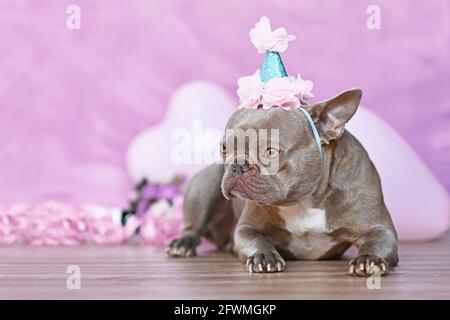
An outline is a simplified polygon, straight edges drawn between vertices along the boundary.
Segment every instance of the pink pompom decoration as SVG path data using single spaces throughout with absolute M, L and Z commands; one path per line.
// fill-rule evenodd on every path
M 23 219 L 21 219 L 21 216 L 16 215 L 13 209 L 7 206 L 0 206 L 0 245 L 9 245 L 18 241 L 20 237 L 19 232 L 23 223 Z
M 93 205 L 70 205 L 58 202 L 47 202 L 36 205 L 22 205 L 0 206 L 0 245 L 10 245 L 16 243 L 39 246 L 71 246 L 82 245 L 86 243 L 94 243 L 100 245 L 116 245 L 125 243 L 134 236 L 139 228 L 138 238 L 141 243 L 162 246 L 181 233 L 182 219 L 181 205 L 182 201 L 181 196 L 173 201 L 173 205 L 169 205 L 166 200 L 159 200 L 149 208 L 147 214 L 142 216 L 133 215 L 127 221 L 126 225 L 122 227 L 121 220 L 122 213 L 120 209 Z
M 118 209 L 109 208 L 100 206 L 88 205 L 81 207 L 89 214 L 85 214 L 83 221 L 84 227 L 85 241 L 95 243 L 101 245 L 116 245 L 121 244 L 127 241 L 126 234 L 124 228 L 121 224 L 120 217 L 121 219 L 121 211 Z
M 78 245 L 84 242 L 83 232 L 79 225 L 79 221 L 82 221 L 84 214 L 78 207 L 70 206 L 56 202 L 47 202 L 42 204 L 33 206 L 29 206 L 22 211 L 19 215 L 23 222 L 20 236 L 24 243 L 31 245 L 47 245 L 51 246 L 62 245 Z

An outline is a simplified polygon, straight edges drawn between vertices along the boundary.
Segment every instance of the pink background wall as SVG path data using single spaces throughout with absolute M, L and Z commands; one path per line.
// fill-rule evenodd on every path
M 247 33 L 261 15 L 268 15 L 275 26 L 283 25 L 298 38 L 283 56 L 288 72 L 314 80 L 317 100 L 329 97 L 346 88 L 358 86 L 364 89 L 363 104 L 391 124 L 413 147 L 450 191 L 450 92 L 449 88 L 450 60 L 450 5 L 447 0 L 422 1 L 382 0 L 374 1 L 246 1 L 238 0 L 216 1 L 79 0 L 67 1 L 0 0 L 0 202 L 34 201 L 52 199 L 74 202 L 92 201 L 110 205 L 123 205 L 130 182 L 125 170 L 125 151 L 132 136 L 163 118 L 170 93 L 184 82 L 194 79 L 202 79 L 216 82 L 234 95 L 237 77 L 251 73 L 261 65 L 262 58 L 251 45 Z M 81 30 L 67 30 L 66 25 L 66 8 L 70 3 L 81 6 Z M 368 30 L 366 8 L 371 3 L 381 7 L 381 30 Z

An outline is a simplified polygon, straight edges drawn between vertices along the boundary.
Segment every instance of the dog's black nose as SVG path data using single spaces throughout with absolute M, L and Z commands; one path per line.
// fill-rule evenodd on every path
M 246 159 L 244 163 L 233 163 L 231 166 L 231 170 L 234 176 L 240 176 L 242 175 L 250 169 L 250 165 L 248 161 Z

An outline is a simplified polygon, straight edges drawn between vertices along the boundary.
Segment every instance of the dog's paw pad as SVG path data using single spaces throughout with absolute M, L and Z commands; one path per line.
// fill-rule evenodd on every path
M 256 272 L 259 273 L 265 273 L 280 272 L 285 269 L 285 262 L 279 253 L 275 252 L 266 252 L 268 253 L 257 252 L 248 258 L 246 262 L 246 270 L 250 273 Z
M 365 277 L 373 275 L 386 275 L 389 271 L 389 266 L 387 262 L 383 259 L 374 255 L 361 255 L 356 258 L 351 260 L 348 265 L 347 274 L 351 276 L 358 276 Z
M 167 254 L 174 257 L 188 257 L 195 256 L 196 254 L 196 248 L 199 243 L 199 241 L 198 237 L 189 236 L 185 236 L 174 240 L 170 243 L 166 249 Z

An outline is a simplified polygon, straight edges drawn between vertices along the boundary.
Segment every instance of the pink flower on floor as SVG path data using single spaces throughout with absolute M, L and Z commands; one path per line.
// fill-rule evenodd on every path
M 101 245 L 116 245 L 124 243 L 127 239 L 125 230 L 120 221 L 121 212 L 117 209 L 91 205 L 88 205 L 83 208 L 87 213 L 84 218 L 83 221 L 85 228 L 85 235 L 86 241 L 95 243 Z
M 0 206 L 0 245 L 9 245 L 13 243 L 18 241 L 20 238 L 21 223 L 22 224 L 24 220 L 17 216 L 12 208 L 8 206 Z
M 145 215 L 141 216 L 134 215 L 127 219 L 125 228 L 128 239 L 139 230 L 140 239 L 142 243 L 158 246 L 165 246 L 171 240 L 178 236 L 182 230 L 182 197 L 177 197 L 171 207 L 166 200 L 160 200 L 150 206 Z
M 93 243 L 101 245 L 114 245 L 123 244 L 135 236 L 141 243 L 162 246 L 180 234 L 182 229 L 182 197 L 180 193 L 169 200 L 164 199 L 156 201 L 143 215 L 132 215 L 126 221 L 125 227 L 121 224 L 122 214 L 121 209 L 89 204 L 77 206 L 56 202 L 47 202 L 37 205 L 22 205 L 0 206 L 0 245 L 10 245 L 14 243 L 21 243 L 38 246 L 68 246 L 81 245 L 85 243 Z
M 81 245 L 87 242 L 91 242 L 103 245 L 120 244 L 126 240 L 124 231 L 120 221 L 121 211 L 118 209 L 108 208 L 100 206 L 88 205 L 79 206 L 66 204 L 58 202 L 45 202 L 38 205 L 16 205 L 0 207 L 0 244 L 6 245 L 16 243 L 21 243 L 38 246 L 68 246 Z
M 47 202 L 42 204 L 30 206 L 23 211 L 20 215 L 24 222 L 21 230 L 23 242 L 30 245 L 47 245 L 51 246 L 62 245 L 79 245 L 85 242 L 83 231 L 79 223 L 84 218 L 85 214 L 79 207 L 67 205 L 56 202 Z

